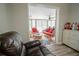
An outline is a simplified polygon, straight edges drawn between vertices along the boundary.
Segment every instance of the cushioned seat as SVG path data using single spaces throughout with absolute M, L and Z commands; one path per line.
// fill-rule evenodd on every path
M 45 34 L 50 36 L 54 36 L 55 32 L 55 29 L 50 27 L 46 29 L 42 32 Z

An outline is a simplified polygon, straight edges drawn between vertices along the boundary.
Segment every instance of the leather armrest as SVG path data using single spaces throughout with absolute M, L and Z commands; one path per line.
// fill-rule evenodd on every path
M 33 40 L 35 41 L 31 41 L 24 44 L 27 49 L 28 49 L 39 46 L 41 45 L 41 42 L 38 40 Z

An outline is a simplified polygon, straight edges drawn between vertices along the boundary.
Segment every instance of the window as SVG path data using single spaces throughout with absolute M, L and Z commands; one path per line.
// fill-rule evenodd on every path
M 31 20 L 32 24 L 31 26 L 33 27 L 37 27 L 35 25 L 35 20 Z
M 42 30 L 46 29 L 47 27 L 47 20 L 45 21 L 46 20 L 42 20 L 41 24 L 42 22 Z
M 42 21 L 41 20 L 37 20 L 36 25 L 37 25 L 37 29 L 39 30 L 40 33 L 42 30 Z
M 32 27 L 36 27 L 39 31 L 39 32 L 43 32 L 41 31 L 44 30 L 48 27 L 50 26 L 51 27 L 55 27 L 56 19 L 56 9 L 52 9 L 48 8 L 35 6 L 31 6 L 29 10 L 30 14 L 29 15 L 30 20 L 29 21 L 29 28 L 31 31 Z M 50 19 L 49 17 L 50 15 Z

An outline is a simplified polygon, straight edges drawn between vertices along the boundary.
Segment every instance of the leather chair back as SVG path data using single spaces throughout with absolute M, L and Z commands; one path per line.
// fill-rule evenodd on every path
M 0 35 L 0 53 L 10 56 L 20 56 L 22 52 L 23 45 L 21 41 L 22 39 L 20 35 L 18 35 L 20 34 L 14 31 L 12 31 L 10 32 L 4 33 Z

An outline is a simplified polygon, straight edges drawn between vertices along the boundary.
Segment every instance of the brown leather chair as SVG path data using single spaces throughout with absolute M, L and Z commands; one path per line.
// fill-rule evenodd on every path
M 47 55 L 50 54 L 50 55 L 53 55 L 50 53 L 49 50 L 47 50 L 45 47 L 42 47 L 40 41 L 36 40 L 35 41 L 31 41 L 26 43 L 22 43 L 21 39 L 22 40 L 22 38 L 19 33 L 16 32 L 15 31 L 7 32 L 0 35 L 0 54 L 2 56 L 5 55 L 5 56 L 21 56 L 22 55 L 22 56 L 41 56 L 41 55 Z M 44 51 L 46 51 L 45 53 Z M 48 51 L 48 52 L 47 52 Z
M 17 54 L 17 56 L 21 55 L 22 51 L 23 49 L 24 51 L 24 47 L 22 42 L 21 41 L 22 38 L 21 38 L 20 34 L 14 31 L 12 31 L 10 32 L 4 33 L 0 35 L 0 53 L 4 54 L 5 55 L 9 55 L 14 56 L 12 55 L 16 56 Z

